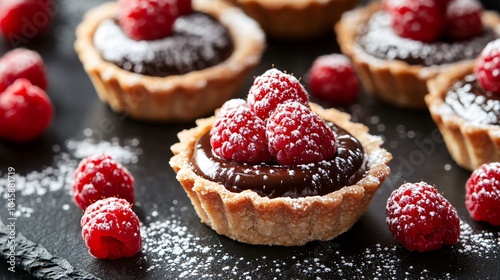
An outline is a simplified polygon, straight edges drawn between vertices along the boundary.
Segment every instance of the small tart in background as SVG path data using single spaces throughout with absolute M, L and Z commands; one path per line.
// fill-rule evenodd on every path
M 389 17 L 379 2 L 375 2 L 345 13 L 335 27 L 338 42 L 342 52 L 351 58 L 361 81 L 366 91 L 386 102 L 403 108 L 422 109 L 426 107 L 424 97 L 428 92 L 427 81 L 435 77 L 440 73 L 452 71 L 456 67 L 472 64 L 474 59 L 489 41 L 500 37 L 500 16 L 494 11 L 483 11 L 481 18 L 485 31 L 483 35 L 464 40 L 453 42 L 444 41 L 432 42 L 424 42 L 400 37 L 390 30 L 391 26 Z M 419 55 L 415 58 L 410 55 L 415 52 L 420 52 L 428 56 L 423 58 Z M 379 47 L 370 40 L 374 39 L 387 45 Z M 384 27 L 384 31 L 375 29 L 374 26 Z M 407 49 L 402 52 L 397 47 L 402 46 Z M 407 59 L 400 59 L 395 56 L 407 56 Z M 364 46 L 361 46 L 360 42 L 361 35 L 364 42 Z M 386 58 L 379 57 L 385 50 Z M 366 32 L 368 28 L 374 28 L 371 33 Z M 444 49 L 438 53 L 436 47 Z
M 279 0 L 228 0 L 242 8 L 245 12 L 259 23 L 269 37 L 280 39 L 285 39 L 296 40 L 313 38 L 331 30 L 332 26 L 339 20 L 343 12 L 347 11 L 353 8 L 358 4 L 358 0 L 305 0 L 301 1 Z
M 237 192 L 229 190 L 228 186 L 202 176 L 195 171 L 193 155 L 197 148 L 198 139 L 210 132 L 217 117 L 196 120 L 197 126 L 191 129 L 182 131 L 178 134 L 180 142 L 170 147 L 174 155 L 169 163 L 177 174 L 177 178 L 189 197 L 201 221 L 220 234 L 241 242 L 252 244 L 293 246 L 301 245 L 314 240 L 329 240 L 349 230 L 367 209 L 372 198 L 389 174 L 388 163 L 393 156 L 381 147 L 382 141 L 380 137 L 370 135 L 366 126 L 349 121 L 350 115 L 331 109 L 324 109 L 318 105 L 309 102 L 312 111 L 328 122 L 332 122 L 352 135 L 361 143 L 365 154 L 365 170 L 360 179 L 353 184 L 344 186 L 328 194 L 295 197 L 283 196 L 273 197 L 261 195 L 250 189 Z M 290 165 L 288 174 L 294 174 L 294 168 L 304 168 L 311 165 Z
M 134 72 L 138 68 L 127 69 L 127 63 L 122 67 L 103 58 L 102 53 L 96 48 L 95 41 L 96 30 L 105 22 L 115 22 L 119 12 L 118 2 L 111 2 L 105 3 L 89 11 L 77 28 L 76 33 L 75 49 L 101 100 L 109 105 L 114 110 L 135 119 L 151 121 L 191 121 L 207 115 L 236 94 L 246 79 L 251 70 L 258 64 L 265 48 L 265 35 L 256 22 L 247 16 L 239 9 L 222 1 L 193 0 L 193 11 L 208 15 L 224 26 L 229 32 L 233 46 L 232 51 L 228 58 L 215 65 L 185 73 L 162 76 L 156 76 Z M 136 41 L 141 45 L 148 41 Z
M 425 99 L 432 117 L 444 138 L 447 148 L 451 156 L 458 165 L 470 171 L 474 170 L 484 163 L 500 161 L 500 123 L 494 123 L 495 116 L 483 110 L 481 107 L 486 106 L 492 108 L 500 106 L 500 101 L 496 100 L 490 100 L 490 105 L 487 105 L 488 101 L 483 97 L 466 97 L 465 95 L 457 97 L 448 97 L 450 92 L 460 92 L 460 94 L 468 94 L 468 91 L 476 89 L 483 91 L 478 88 L 477 81 L 474 75 L 474 69 L 473 65 L 465 65 L 465 66 L 453 68 L 428 81 L 429 93 Z

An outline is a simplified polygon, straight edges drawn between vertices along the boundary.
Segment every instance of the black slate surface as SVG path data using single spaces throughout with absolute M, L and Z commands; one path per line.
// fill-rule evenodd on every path
M 231 279 L 388 279 L 500 279 L 499 265 L 500 261 L 499 229 L 471 220 L 464 206 L 464 184 L 470 173 L 457 166 L 450 157 L 435 125 L 426 111 L 413 111 L 398 109 L 362 94 L 357 103 L 342 109 L 352 114 L 353 120 L 367 124 L 373 134 L 381 134 L 385 139 L 385 146 L 394 156 L 391 175 L 376 195 L 367 212 L 350 231 L 329 242 L 312 242 L 302 247 L 275 247 L 246 245 L 218 235 L 200 222 L 168 163 L 171 154 L 169 147 L 177 141 L 176 132 L 192 127 L 195 123 L 155 124 L 133 121 L 113 112 L 99 100 L 72 47 L 75 27 L 85 11 L 103 1 L 72 1 L 58 0 L 55 26 L 49 35 L 26 46 L 40 52 L 47 64 L 50 81 L 48 93 L 55 105 L 56 116 L 49 130 L 37 141 L 26 144 L 0 143 L 0 181 L 5 184 L 8 167 L 14 167 L 21 180 L 17 181 L 16 203 L 19 214 L 16 221 L 16 273 L 8 271 L 6 240 L 10 231 L 5 226 L 9 214 L 6 207 L 0 207 L 0 217 L 4 225 L 0 225 L 0 279 L 30 279 L 34 278 L 59 279 L 142 279 Z M 50 190 L 50 185 L 58 182 L 58 178 L 66 178 L 69 171 L 80 159 L 71 143 L 83 143 L 88 140 L 116 142 L 127 147 L 128 140 L 136 138 L 139 144 L 130 150 L 137 153 L 138 163 L 123 163 L 135 177 L 137 203 L 134 209 L 143 223 L 145 249 L 135 257 L 113 261 L 95 259 L 88 254 L 81 237 L 79 221 L 82 212 L 73 205 L 68 189 L 69 182 L 62 182 L 56 190 Z M 398 245 L 391 236 L 385 223 L 385 203 L 391 192 L 405 181 L 415 182 L 421 180 L 434 184 L 457 209 L 463 224 L 462 237 L 457 245 L 426 253 L 410 252 Z M 315 41 L 299 43 L 269 42 L 264 58 L 252 75 L 259 75 L 273 65 L 303 78 L 313 60 L 319 55 L 340 51 L 331 35 Z M 38 182 L 45 193 L 23 194 L 28 184 L 35 184 L 47 173 L 47 179 Z M 11 48 L 4 40 L 0 47 L 0 55 Z M 244 97 L 252 81 L 251 76 L 239 96 Z M 499 10 L 499 4 L 492 0 L 484 3 Z

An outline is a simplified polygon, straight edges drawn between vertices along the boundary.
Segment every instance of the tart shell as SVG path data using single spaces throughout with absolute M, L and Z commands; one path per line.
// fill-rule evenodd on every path
M 447 72 L 454 68 L 473 63 L 473 60 L 467 60 L 450 64 L 426 67 L 421 65 L 411 65 L 403 61 L 397 60 L 385 60 L 377 58 L 367 53 L 357 45 L 357 38 L 360 30 L 374 13 L 382 9 L 382 5 L 378 2 L 345 13 L 335 27 L 338 43 L 343 53 L 350 57 L 354 64 L 360 79 L 366 91 L 386 102 L 403 108 L 420 109 L 424 109 L 426 105 L 424 98 L 428 92 L 427 81 L 433 78 L 440 73 Z M 485 11 L 482 16 L 483 24 L 492 28 L 498 34 L 500 34 L 500 18 L 497 13 L 490 11 Z
M 355 7 L 359 1 L 355 0 L 304 0 L 300 1 L 280 0 L 228 0 L 232 3 L 239 6 L 250 16 L 256 20 L 270 37 L 281 39 L 288 39 L 293 40 L 313 38 L 329 31 L 332 27 L 340 18 L 342 13 Z
M 390 170 L 387 164 L 393 156 L 379 146 L 383 143 L 380 137 L 369 135 L 367 127 L 361 124 L 356 124 L 349 121 L 350 115 L 331 109 L 326 110 L 315 104 L 311 104 L 311 108 L 323 118 L 332 121 L 349 132 L 359 140 L 364 148 L 368 159 L 366 175 L 355 185 L 347 186 L 326 195 L 295 198 L 284 197 L 274 198 L 263 197 L 250 190 L 237 193 L 227 190 L 223 185 L 210 181 L 199 176 L 194 172 L 191 163 L 191 158 L 198 138 L 210 130 L 216 117 L 197 120 L 197 127 L 187 130 L 181 131 L 178 135 L 180 142 L 175 144 L 170 148 L 174 154 L 169 163 L 177 174 L 177 178 L 189 197 L 201 221 L 209 226 L 220 234 L 241 242 L 252 244 L 293 246 L 301 245 L 314 240 L 330 240 L 350 229 L 357 220 L 363 215 L 375 193 L 389 174 Z
M 444 138 L 447 148 L 451 156 L 458 165 L 470 171 L 474 170 L 484 163 L 500 161 L 500 125 L 493 125 L 479 124 L 466 120 L 455 114 L 451 108 L 445 102 L 445 98 L 448 91 L 456 81 L 465 77 L 473 72 L 473 65 L 453 68 L 450 72 L 444 73 L 429 81 L 428 86 L 430 92 L 425 99 L 432 117 Z
M 192 9 L 211 15 L 229 30 L 234 46 L 234 51 L 228 59 L 217 65 L 198 71 L 194 71 L 181 75 L 173 75 L 166 77 L 156 77 L 143 75 L 127 71 L 110 62 L 103 60 L 93 43 L 94 33 L 102 21 L 118 16 L 118 2 L 111 2 L 105 3 L 89 11 L 76 29 L 75 49 L 101 100 L 109 104 L 113 110 L 135 119 L 154 121 L 191 121 L 197 118 L 208 115 L 238 92 L 252 69 L 258 64 L 265 48 L 265 35 L 256 22 L 247 16 L 239 9 L 221 1 L 212 1 L 194 0 Z

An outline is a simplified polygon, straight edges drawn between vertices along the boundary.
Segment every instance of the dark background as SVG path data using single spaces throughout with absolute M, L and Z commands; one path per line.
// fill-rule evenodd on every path
M 54 165 L 54 158 L 59 153 L 52 151 L 55 144 L 67 153 L 67 139 L 83 140 L 83 130 L 103 131 L 103 123 L 111 124 L 99 138 L 110 142 L 114 136 L 121 140 L 138 138 L 142 151 L 137 164 L 125 164 L 136 179 L 136 196 L 140 206 L 133 207 L 145 225 L 153 221 L 174 220 L 186 226 L 186 232 L 199 247 L 215 248 L 206 252 L 182 252 L 190 257 L 184 259 L 200 263 L 212 258 L 217 259 L 203 271 L 193 271 L 196 266 L 162 263 L 157 268 L 149 270 L 153 256 L 148 255 L 151 250 L 146 250 L 131 258 L 112 261 L 94 259 L 88 254 L 81 238 L 79 220 L 82 212 L 75 207 L 65 189 L 40 195 L 18 196 L 16 203 L 30 206 L 33 210 L 31 217 L 20 217 L 16 224 L 17 233 L 42 246 L 51 254 L 66 260 L 76 269 L 104 279 L 174 279 L 184 276 L 183 271 L 193 278 L 240 279 L 245 277 L 269 279 L 329 279 L 340 278 L 351 279 L 374 278 L 499 279 L 499 260 L 498 229 L 472 220 L 464 207 L 464 184 L 470 173 L 460 168 L 452 161 L 428 112 L 399 109 L 383 103 L 363 93 L 355 104 L 340 109 L 349 112 L 354 120 L 369 125 L 371 133 L 383 135 L 386 147 L 393 155 L 391 175 L 378 192 L 367 212 L 350 231 L 329 242 L 313 242 L 301 247 L 280 247 L 252 246 L 236 242 L 218 235 L 200 222 L 168 163 L 171 156 L 170 146 L 177 142 L 176 133 L 180 130 L 193 127 L 195 123 L 158 124 L 133 121 L 115 113 L 99 100 L 73 49 L 74 29 L 85 11 L 103 1 L 76 1 L 58 0 L 55 25 L 50 33 L 42 39 L 24 46 L 39 51 L 47 65 L 50 82 L 48 93 L 54 103 L 56 114 L 52 125 L 39 140 L 26 144 L 0 143 L 0 174 L 5 177 L 8 166 L 15 166 L 17 174 L 22 175 Z M 398 245 L 391 235 L 385 223 L 385 203 L 391 192 L 405 181 L 413 182 L 422 180 L 432 184 L 457 208 L 461 220 L 472 230 L 457 245 L 426 253 L 410 252 Z M 270 40 L 262 61 L 249 78 L 239 95 L 244 98 L 254 77 L 273 66 L 304 78 L 313 60 L 319 55 L 340 52 L 332 33 L 317 40 L 306 42 L 278 42 Z M 6 262 L 0 258 L 0 279 L 29 279 L 33 277 L 17 268 L 15 273 L 8 272 Z M 488 239 L 497 241 L 489 250 L 476 252 L 474 237 L 483 237 L 485 232 L 492 232 Z M 483 3 L 489 8 L 500 9 L 500 2 L 491 0 Z M 4 40 L 0 45 L 0 55 L 12 47 Z M 0 209 L 0 218 L 6 223 L 7 211 Z M 60 209 L 66 204 L 71 206 L 66 212 Z M 154 211 L 159 214 L 148 221 Z M 170 254 L 165 260 L 174 259 Z M 331 105 L 319 102 L 326 107 Z

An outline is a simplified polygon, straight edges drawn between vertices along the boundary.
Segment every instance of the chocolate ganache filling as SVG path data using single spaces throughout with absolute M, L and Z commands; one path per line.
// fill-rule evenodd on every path
M 357 183 L 365 175 L 366 162 L 364 150 L 359 141 L 346 131 L 330 122 L 327 122 L 336 136 L 337 150 L 335 156 L 331 159 L 315 163 L 290 166 L 268 163 L 252 165 L 225 160 L 213 154 L 210 143 L 210 136 L 208 132 L 198 140 L 191 160 L 195 172 L 200 176 L 225 186 L 230 192 L 241 192 L 245 190 L 251 190 L 262 196 L 273 198 L 280 197 L 289 197 L 293 198 L 328 194 L 341 188 Z
M 192 71 L 201 70 L 218 64 L 227 59 L 233 51 L 233 43 L 228 30 L 210 16 L 202 13 L 195 13 L 177 18 L 173 28 L 173 34 L 162 39 L 147 41 L 148 40 L 137 41 L 128 37 L 114 19 L 104 20 L 97 29 L 94 36 L 94 45 L 99 51 L 104 60 L 111 62 L 125 70 L 145 75 L 163 77 L 171 75 L 181 75 Z
M 467 40 L 455 42 L 445 41 L 441 41 L 430 43 L 426 43 L 410 39 L 400 37 L 392 30 L 390 17 L 386 12 L 380 11 L 373 14 L 366 25 L 362 29 L 357 41 L 357 44 L 367 53 L 375 57 L 386 60 L 400 60 L 412 65 L 419 65 L 430 66 L 447 64 L 465 60 L 473 59 L 478 56 L 484 47 L 491 41 L 499 37 L 491 28 L 485 27 L 484 33 L 480 36 Z
M 481 124 L 500 125 L 500 95 L 483 89 L 478 82 L 475 75 L 471 74 L 456 82 L 447 93 L 444 103 L 448 104 L 457 115 L 469 121 Z

